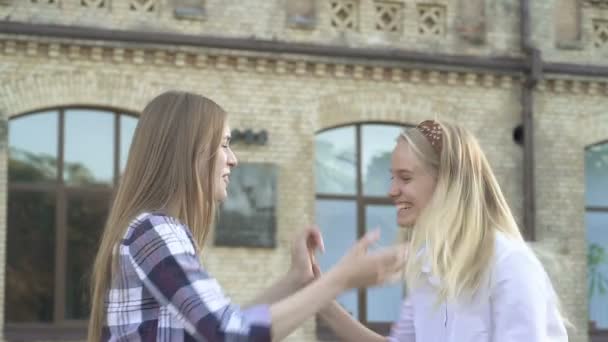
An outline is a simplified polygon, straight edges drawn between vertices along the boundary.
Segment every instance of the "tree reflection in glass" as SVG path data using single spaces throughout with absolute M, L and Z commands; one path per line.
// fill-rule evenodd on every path
M 108 213 L 110 193 L 95 193 L 73 194 L 68 195 L 67 215 L 68 235 L 68 249 L 66 283 L 66 319 L 84 319 L 88 317 L 89 300 L 88 289 L 91 268 L 98 245 L 101 233 Z
M 67 109 L 32 113 L 10 119 L 8 126 L 9 130 L 7 250 L 5 316 L 8 323 L 52 323 L 66 320 L 83 320 L 88 316 L 88 286 L 89 272 L 107 214 L 115 177 L 114 172 L 120 168 L 120 158 L 113 153 L 118 149 L 125 160 L 137 120 L 135 116 L 121 120 L 124 116 L 112 111 L 81 109 Z M 55 297 L 58 277 L 65 279 L 65 302 L 58 302 Z M 115 131 L 117 120 L 122 124 L 120 132 Z M 64 132 L 64 145 L 60 146 L 60 134 Z M 66 312 L 63 317 L 54 317 L 56 312 Z M 58 174 L 59 166 L 63 165 L 63 174 Z M 61 236 L 67 240 L 58 241 L 55 236 Z M 64 122 L 65 127 L 59 127 L 59 122 Z M 65 252 L 57 249 L 67 247 Z
M 317 193 L 350 194 L 356 194 L 356 167 L 355 144 L 355 131 L 354 127 L 347 127 L 343 128 L 339 128 L 324 132 L 318 134 L 315 139 L 315 171 L 316 189 Z
M 361 141 L 363 189 L 364 195 L 371 196 L 387 196 L 390 183 L 390 164 L 392 151 L 402 128 L 402 126 L 375 124 L 362 125 L 362 143 Z
M 55 220 L 55 193 L 27 192 L 9 191 L 8 214 L 6 282 L 5 316 L 7 322 L 51 321 L 53 313 L 54 271 Z
M 16 118 L 9 121 L 9 182 L 24 182 L 33 183 L 52 182 L 56 181 L 57 176 L 58 126 L 58 114 L 55 110 Z

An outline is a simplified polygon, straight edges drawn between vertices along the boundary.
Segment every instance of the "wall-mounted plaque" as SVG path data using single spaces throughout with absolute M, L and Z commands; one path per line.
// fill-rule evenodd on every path
M 253 247 L 271 248 L 276 246 L 275 238 L 276 232 L 276 190 L 277 166 L 269 163 L 240 163 L 231 173 L 227 199 L 221 206 L 220 213 L 215 232 L 215 246 Z

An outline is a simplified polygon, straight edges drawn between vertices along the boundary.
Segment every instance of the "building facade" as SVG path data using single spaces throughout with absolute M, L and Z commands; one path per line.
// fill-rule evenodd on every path
M 329 253 L 320 260 L 328 268 L 357 236 L 379 224 L 385 232 L 387 244 L 397 233 L 385 189 L 389 175 L 386 156 L 400 128 L 432 117 L 464 124 L 477 136 L 527 237 L 542 256 L 574 327 L 570 330 L 572 342 L 608 339 L 608 113 L 608 3 L 604 0 L 389 0 L 0 0 L 0 157 L 0 265 L 0 323 L 4 339 L 57 340 L 82 339 L 87 312 L 86 279 L 112 191 L 122 169 L 138 113 L 153 96 L 170 89 L 190 90 L 211 97 L 229 112 L 231 127 L 245 133 L 233 146 L 242 165 L 265 163 L 275 169 L 271 241 L 265 247 L 239 240 L 230 246 L 210 241 L 202 261 L 235 301 L 243 304 L 289 267 L 290 238 L 296 229 L 313 222 L 321 223 Z M 356 316 L 378 330 L 386 329 L 402 293 L 400 286 L 346 294 L 339 299 Z M 312 341 L 329 338 L 321 323 L 313 319 L 288 339 L 292 341 Z

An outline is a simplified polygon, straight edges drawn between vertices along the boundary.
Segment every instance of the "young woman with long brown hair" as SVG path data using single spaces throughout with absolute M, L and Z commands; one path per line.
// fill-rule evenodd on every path
M 218 282 L 205 271 L 200 262 L 200 253 L 213 222 L 217 205 L 226 198 L 230 172 L 238 163 L 229 145 L 230 135 L 226 112 L 214 102 L 202 96 L 184 92 L 167 92 L 153 99 L 142 112 L 133 139 L 127 164 L 108 218 L 94 265 L 92 280 L 92 305 L 88 335 L 89 341 L 273 341 L 281 340 L 346 289 L 383 283 L 404 264 L 404 247 L 388 249 L 372 254 L 367 254 L 367 246 L 377 240 L 377 234 L 368 235 L 358 241 L 336 266 L 320 279 L 312 282 L 314 264 L 308 254 L 321 244 L 317 229 L 308 229 L 296 239 L 292 259 L 294 271 L 278 281 L 253 302 L 257 305 L 242 310 L 225 297 Z

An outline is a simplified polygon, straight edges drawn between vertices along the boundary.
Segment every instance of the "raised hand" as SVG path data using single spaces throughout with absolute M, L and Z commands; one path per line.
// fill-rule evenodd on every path
M 340 279 L 345 282 L 343 285 L 345 289 L 370 287 L 382 284 L 398 277 L 402 271 L 406 261 L 407 255 L 407 249 L 405 245 L 398 245 L 382 249 L 369 253 L 368 248 L 379 239 L 379 231 L 374 231 L 367 234 L 363 237 L 349 250 L 335 267 L 336 272 L 340 273 Z
M 315 253 L 318 250 L 324 252 L 324 245 L 321 233 L 318 227 L 313 225 L 302 229 L 295 237 L 292 243 L 291 252 L 291 266 L 289 272 L 296 281 L 302 286 L 315 279 L 319 272 L 319 268 L 316 262 Z

